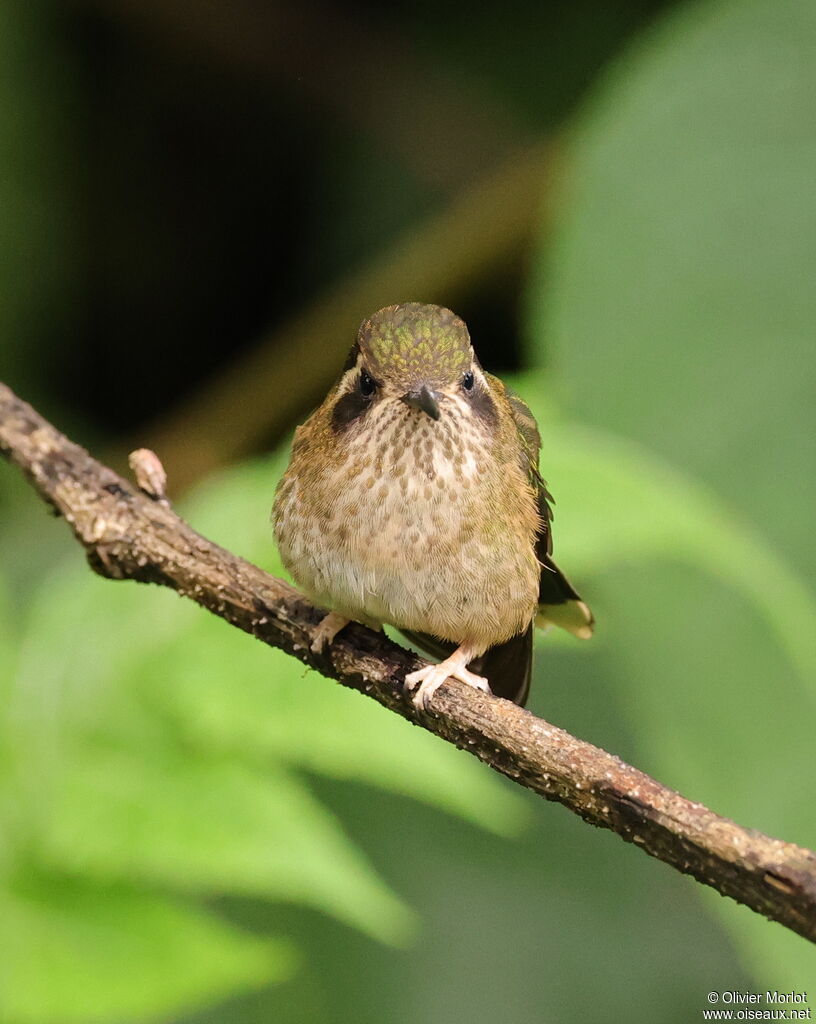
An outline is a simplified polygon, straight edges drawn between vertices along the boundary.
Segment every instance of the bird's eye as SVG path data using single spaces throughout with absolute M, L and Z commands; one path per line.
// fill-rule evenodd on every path
M 376 381 L 364 370 L 360 370 L 359 389 L 361 394 L 365 397 L 371 397 L 375 392 L 377 385 Z
M 462 385 L 465 390 L 469 392 L 473 390 L 474 384 L 474 376 L 472 372 L 467 372 L 464 376 L 462 380 Z

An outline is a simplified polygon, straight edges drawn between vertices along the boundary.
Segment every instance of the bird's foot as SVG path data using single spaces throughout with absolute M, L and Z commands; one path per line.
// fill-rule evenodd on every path
M 441 663 L 427 666 L 409 674 L 405 678 L 406 687 L 411 688 L 419 684 L 412 698 L 413 703 L 421 710 L 427 709 L 428 701 L 435 692 L 448 678 L 452 677 L 486 693 L 491 693 L 487 679 L 467 670 L 466 665 L 482 652 L 465 647 L 460 647 Z
M 335 637 L 351 620 L 340 615 L 334 612 L 329 612 L 321 621 L 315 629 L 311 645 L 311 650 L 316 653 L 321 653 L 326 645 L 332 643 Z

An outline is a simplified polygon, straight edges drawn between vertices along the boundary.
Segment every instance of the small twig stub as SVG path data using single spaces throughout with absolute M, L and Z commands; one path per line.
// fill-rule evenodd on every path
M 146 448 L 139 448 L 130 453 L 128 461 L 137 484 L 142 491 L 150 497 L 156 500 L 166 500 L 167 477 L 163 466 L 156 453 Z

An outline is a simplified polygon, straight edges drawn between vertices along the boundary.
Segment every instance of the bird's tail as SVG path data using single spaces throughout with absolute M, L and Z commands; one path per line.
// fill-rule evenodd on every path
M 594 618 L 587 604 L 583 601 L 565 576 L 548 555 L 542 565 L 540 581 L 539 608 L 536 618 L 536 625 L 544 629 L 553 624 L 572 633 L 579 638 L 586 639 L 593 635 Z

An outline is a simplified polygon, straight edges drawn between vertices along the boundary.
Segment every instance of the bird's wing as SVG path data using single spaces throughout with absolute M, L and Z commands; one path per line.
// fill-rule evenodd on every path
M 552 507 L 554 501 L 539 470 L 540 435 L 535 418 L 526 403 L 510 389 L 505 389 L 521 442 L 522 466 L 536 492 L 541 525 L 536 544 L 536 554 L 541 566 L 539 590 L 539 608 L 535 623 L 543 628 L 553 624 L 565 629 L 582 638 L 587 638 L 592 635 L 594 620 L 590 610 L 552 559 Z
M 536 492 L 541 524 L 536 545 L 536 554 L 541 566 L 538 610 L 536 625 L 544 627 L 555 624 L 583 638 L 592 635 L 593 618 L 589 609 L 552 559 L 552 498 L 539 471 L 538 464 L 541 441 L 536 421 L 527 405 L 512 391 L 505 389 L 521 442 L 522 466 Z M 487 678 L 493 693 L 523 706 L 529 691 L 532 664 L 533 626 L 505 643 L 492 647 L 468 666 L 470 670 Z M 429 656 L 443 660 L 455 651 L 457 645 L 426 634 L 402 629 L 401 633 L 412 643 Z

